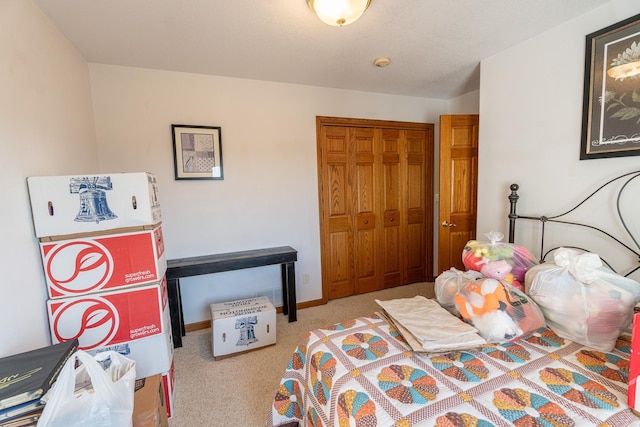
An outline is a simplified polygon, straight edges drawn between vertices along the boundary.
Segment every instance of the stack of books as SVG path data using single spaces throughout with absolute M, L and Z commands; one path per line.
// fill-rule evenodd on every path
M 78 349 L 78 339 L 68 341 L 7 357 L 0 358 L 0 427 L 21 427 L 36 426 L 45 403 L 40 400 L 56 380 L 64 364 Z

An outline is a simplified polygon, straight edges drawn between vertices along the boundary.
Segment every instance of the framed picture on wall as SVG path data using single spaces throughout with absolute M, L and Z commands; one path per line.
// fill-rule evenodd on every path
M 580 160 L 589 159 L 640 155 L 640 14 L 585 36 L 586 38 L 585 68 L 582 131 Z
M 200 179 L 223 180 L 223 175 L 222 153 L 221 138 L 221 128 L 208 126 L 176 125 L 172 125 L 173 143 L 175 166 L 175 179 Z

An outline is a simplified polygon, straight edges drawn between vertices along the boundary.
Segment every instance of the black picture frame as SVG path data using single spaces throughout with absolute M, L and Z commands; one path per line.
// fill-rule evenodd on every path
M 180 180 L 188 179 L 203 180 L 223 180 L 222 144 L 221 137 L 221 127 L 211 126 L 200 126 L 172 124 L 175 179 Z
M 580 160 L 640 155 L 640 14 L 639 14 L 587 35 L 586 40 L 584 86 L 581 145 Z M 631 77 L 624 72 L 637 72 Z

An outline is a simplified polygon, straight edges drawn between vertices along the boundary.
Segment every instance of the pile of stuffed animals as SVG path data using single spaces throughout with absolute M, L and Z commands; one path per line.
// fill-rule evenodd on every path
M 617 274 L 603 266 L 598 255 L 589 253 L 580 253 L 562 248 L 557 250 L 553 262 L 537 263 L 529 251 L 524 247 L 501 242 L 502 233 L 492 232 L 487 234 L 488 241 L 469 240 L 463 251 L 462 260 L 467 271 L 460 271 L 454 268 L 444 272 L 436 278 L 435 287 L 436 298 L 441 305 L 453 314 L 473 325 L 487 342 L 500 342 L 514 340 L 546 325 L 560 336 L 603 351 L 609 351 L 615 344 L 615 340 L 631 323 L 634 306 L 640 302 L 640 283 Z
M 524 292 L 524 280 L 526 272 L 537 263 L 527 249 L 521 246 L 501 242 L 504 236 L 499 232 L 490 232 L 485 235 L 490 240 L 487 242 L 473 240 L 468 242 L 463 250 L 462 259 L 464 265 L 467 269 L 480 272 L 483 276 L 505 281 Z
M 454 303 L 462 318 L 478 329 L 480 335 L 488 342 L 496 342 L 512 340 L 542 327 L 545 323 L 543 315 L 538 306 L 523 293 L 506 282 L 491 278 L 481 278 L 481 279 L 465 283 L 454 297 Z
M 462 261 L 467 270 L 463 272 L 453 268 L 444 272 L 436 278 L 435 288 L 436 296 L 440 304 L 452 313 L 475 326 L 481 336 L 488 342 L 496 342 L 512 340 L 544 326 L 544 318 L 538 307 L 524 294 L 524 280 L 527 270 L 537 264 L 530 252 L 523 247 L 501 242 L 503 235 L 497 231 L 485 234 L 490 241 L 485 242 L 474 240 L 467 242 L 462 254 Z

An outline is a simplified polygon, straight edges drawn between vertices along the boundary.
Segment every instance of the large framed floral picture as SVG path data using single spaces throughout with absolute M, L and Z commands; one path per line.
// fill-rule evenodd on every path
M 580 160 L 589 159 L 640 155 L 640 14 L 585 36 L 586 38 L 585 70 L 582 132 Z

